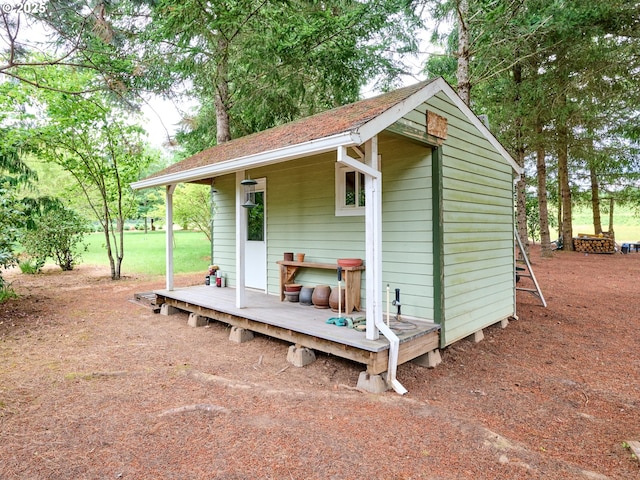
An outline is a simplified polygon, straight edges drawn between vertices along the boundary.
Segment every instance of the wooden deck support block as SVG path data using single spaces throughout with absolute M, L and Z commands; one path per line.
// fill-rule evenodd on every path
M 473 333 L 473 339 L 474 343 L 478 343 L 483 340 L 484 340 L 484 337 L 483 330 L 481 329 Z
M 190 313 L 189 315 L 188 322 L 188 326 L 193 327 L 199 327 L 206 326 L 208 322 L 208 320 L 206 317 L 199 315 L 195 313 Z
M 181 311 L 177 308 L 173 306 L 163 303 L 161 306 L 160 314 L 163 315 L 167 316 L 176 314 L 180 312 Z
M 509 324 L 509 320 L 506 318 L 502 320 L 501 319 L 501 323 L 500 321 L 501 328 L 505 329 Z
M 253 339 L 254 335 L 252 331 L 237 326 L 233 326 L 230 333 L 229 340 L 233 342 L 238 344 L 247 342 Z
M 434 368 L 442 362 L 441 354 L 439 349 L 435 349 L 428 352 L 412 360 L 412 362 L 420 366 L 430 368 Z
M 308 348 L 298 346 L 294 345 L 291 345 L 288 350 L 287 357 L 287 361 L 297 367 L 303 367 L 312 363 L 316 360 L 316 357 L 314 351 Z

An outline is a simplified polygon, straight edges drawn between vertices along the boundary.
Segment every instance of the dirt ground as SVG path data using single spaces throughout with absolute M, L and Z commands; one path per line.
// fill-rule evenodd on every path
M 410 392 L 403 397 L 391 391 L 378 396 L 355 390 L 361 365 L 318 353 L 316 362 L 300 369 L 286 363 L 287 343 L 260 336 L 245 344 L 229 343 L 227 326 L 213 322 L 204 328 L 188 328 L 186 314 L 162 316 L 129 301 L 135 293 L 163 287 L 163 279 L 138 276 L 111 282 L 107 270 L 84 266 L 65 273 L 53 268 L 35 276 L 4 272 L 21 298 L 0 306 L 0 479 L 302 479 L 522 479 L 623 479 L 640 478 L 640 464 L 624 442 L 640 439 L 640 254 L 590 255 L 556 252 L 553 259 L 542 259 L 533 252 L 534 270 L 548 303 L 547 309 L 530 293 L 518 292 L 518 320 L 485 329 L 483 342 L 462 341 L 442 351 L 443 363 L 431 370 L 409 363 L 399 367 L 398 379 Z M 178 276 L 177 285 L 200 283 L 202 275 Z

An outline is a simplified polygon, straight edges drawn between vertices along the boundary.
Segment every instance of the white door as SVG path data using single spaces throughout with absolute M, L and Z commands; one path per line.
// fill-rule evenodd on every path
M 255 199 L 256 207 L 248 210 L 247 215 L 247 237 L 245 240 L 245 270 L 246 286 L 248 287 L 266 291 L 267 285 L 266 227 L 266 178 L 257 179 L 257 184 L 255 187 Z

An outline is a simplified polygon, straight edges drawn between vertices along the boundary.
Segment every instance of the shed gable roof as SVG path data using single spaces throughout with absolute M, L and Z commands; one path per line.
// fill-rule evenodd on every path
M 358 144 L 367 140 L 387 127 L 411 109 L 438 91 L 448 88 L 445 92 L 466 109 L 465 114 L 470 113 L 477 126 L 497 144 L 503 155 L 514 165 L 513 160 L 475 116 L 460 100 L 444 80 L 437 78 L 406 87 L 340 107 L 214 146 L 174 164 L 138 182 L 132 183 L 132 188 L 144 188 L 153 186 L 166 185 L 183 181 L 192 181 L 259 165 L 258 157 L 284 160 L 329 150 L 340 144 Z M 435 89 L 427 88 L 434 85 Z M 273 153 L 269 158 L 269 151 Z

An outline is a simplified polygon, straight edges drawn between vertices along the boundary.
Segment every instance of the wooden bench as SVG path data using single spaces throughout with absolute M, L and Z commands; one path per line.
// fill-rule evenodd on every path
M 360 311 L 361 307 L 361 272 L 366 268 L 363 265 L 354 267 L 342 267 L 343 288 L 345 289 L 345 305 L 344 312 L 349 315 L 353 310 Z M 336 284 L 337 282 L 337 264 L 327 263 L 288 261 L 282 260 L 276 262 L 280 267 L 280 301 L 285 300 L 284 289 L 285 284 L 295 283 L 295 276 L 300 268 L 311 268 L 331 270 L 336 271 Z

